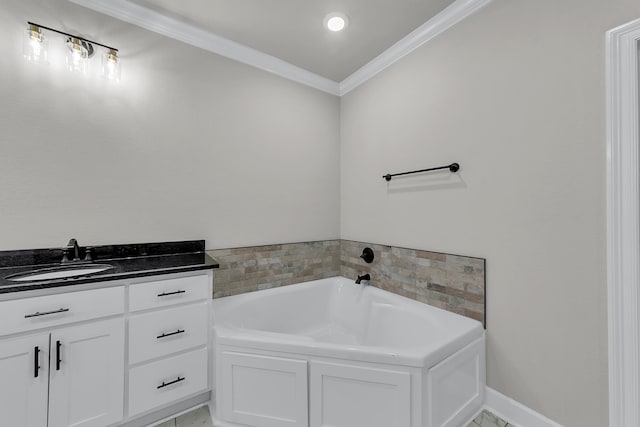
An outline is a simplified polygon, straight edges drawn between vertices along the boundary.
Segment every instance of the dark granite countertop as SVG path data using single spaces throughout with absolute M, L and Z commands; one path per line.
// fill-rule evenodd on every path
M 96 246 L 91 248 L 93 254 L 91 262 L 69 262 L 62 264 L 62 248 L 57 248 L 11 251 L 0 251 L 0 294 L 90 283 L 165 274 L 203 270 L 219 268 L 219 264 L 205 253 L 205 241 L 194 241 Z M 94 274 L 73 278 L 17 282 L 6 279 L 17 274 L 39 270 L 57 268 L 65 266 L 91 266 L 91 264 L 109 264 L 113 268 Z M 80 258 L 84 259 L 86 247 L 80 247 Z

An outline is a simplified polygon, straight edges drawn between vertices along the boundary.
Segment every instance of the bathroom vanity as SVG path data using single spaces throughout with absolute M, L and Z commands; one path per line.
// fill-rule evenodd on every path
M 27 254 L 16 254 L 8 267 L 6 256 L 0 274 L 0 408 L 2 425 L 33 427 L 68 427 L 143 426 L 209 400 L 212 383 L 210 368 L 211 337 L 208 328 L 211 316 L 212 270 L 219 265 L 204 253 L 204 242 L 197 241 L 177 247 L 191 251 L 195 248 L 202 250 L 185 253 L 166 253 L 172 249 L 112 247 L 128 256 L 119 258 L 109 258 L 94 247 L 99 263 L 108 263 L 112 268 L 91 276 L 35 281 L 12 282 L 6 279 L 34 268 L 34 264 L 26 265 Z M 42 252 L 30 258 L 48 257 Z

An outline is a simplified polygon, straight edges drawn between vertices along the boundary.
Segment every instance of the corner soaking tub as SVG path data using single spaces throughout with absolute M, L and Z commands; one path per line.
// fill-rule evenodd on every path
M 479 322 L 366 285 L 356 285 L 353 280 L 337 277 L 217 299 L 213 303 L 214 355 L 216 392 L 212 405 L 217 426 L 287 427 L 460 427 L 479 411 L 483 401 L 485 377 L 484 330 Z

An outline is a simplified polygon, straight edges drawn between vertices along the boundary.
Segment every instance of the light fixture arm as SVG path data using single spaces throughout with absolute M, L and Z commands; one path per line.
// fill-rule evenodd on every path
M 31 26 L 38 27 L 38 28 L 54 32 L 63 35 L 84 41 L 91 44 L 99 46 L 113 51 L 118 53 L 118 49 L 90 40 L 80 36 L 71 34 L 58 30 L 48 27 L 32 22 L 28 21 L 27 23 Z

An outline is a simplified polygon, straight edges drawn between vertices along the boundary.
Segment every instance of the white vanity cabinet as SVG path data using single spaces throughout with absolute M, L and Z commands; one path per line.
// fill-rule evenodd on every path
M 149 283 L 134 284 L 129 287 L 130 306 L 128 351 L 129 369 L 129 416 L 138 415 L 209 389 L 209 310 L 212 292 L 210 275 L 197 275 L 188 277 L 170 278 Z
M 106 426 L 121 420 L 123 415 L 124 371 L 124 318 L 117 318 L 68 327 L 52 332 L 51 336 L 50 355 L 49 427 L 65 427 L 69 426 L 86 427 Z
M 124 287 L 77 292 L 0 302 L 0 312 L 3 316 L 2 335 L 13 334 L 0 340 L 0 412 L 6 425 L 32 427 L 68 427 L 97 427 L 110 425 L 123 419 L 124 337 Z M 67 324 L 89 320 L 81 325 L 70 326 Z M 26 332 L 25 336 L 15 336 L 15 332 Z M 103 316 L 110 316 L 109 320 L 97 320 Z
M 40 427 L 47 425 L 47 406 L 49 365 L 49 333 L 44 333 L 18 338 L 0 339 L 0 392 L 0 413 L 2 417 L 2 422 L 9 426 Z
M 41 291 L 0 295 L 0 372 L 0 425 L 15 427 L 118 427 L 147 425 L 172 414 L 209 400 L 211 387 L 210 370 L 210 310 L 212 291 L 212 272 L 199 271 L 48 289 Z

